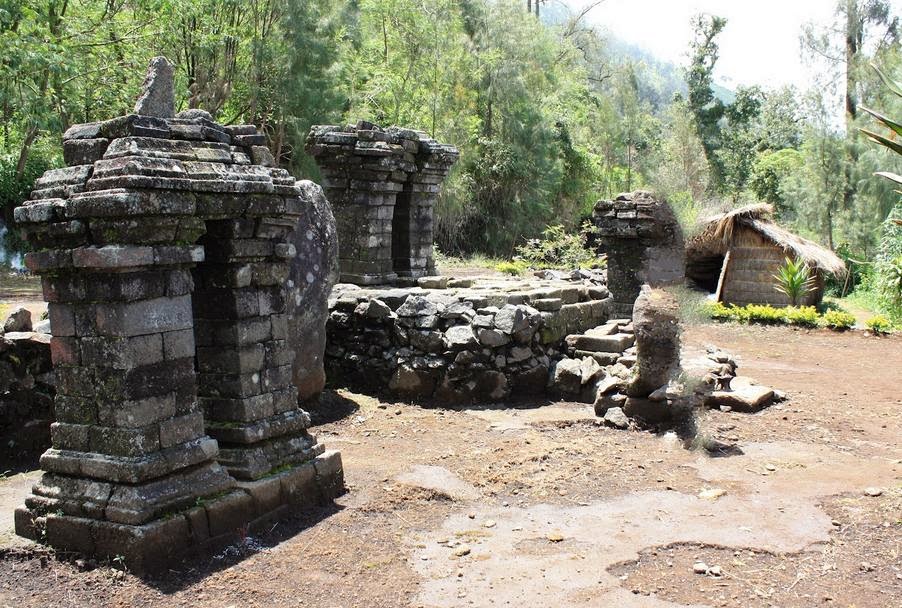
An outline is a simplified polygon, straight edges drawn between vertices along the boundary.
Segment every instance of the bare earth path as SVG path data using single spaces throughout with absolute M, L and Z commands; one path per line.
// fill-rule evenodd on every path
M 307 514 L 217 556 L 175 565 L 164 581 L 143 581 L 105 566 L 71 563 L 39 550 L 14 548 L 0 554 L 0 606 L 245 606 L 396 607 L 583 606 L 664 607 L 687 606 L 902 608 L 902 339 L 773 328 L 704 325 L 688 328 L 684 340 L 697 347 L 711 342 L 740 356 L 740 372 L 789 393 L 791 400 L 755 415 L 707 411 L 700 417 L 702 432 L 737 442 L 744 453 L 719 459 L 685 449 L 673 435 L 618 431 L 596 426 L 589 406 L 566 403 L 452 410 L 388 403 L 342 391 L 330 394 L 317 431 L 327 445 L 342 450 L 350 490 L 333 510 Z M 0 509 L 10 509 L 28 484 L 14 478 L 0 484 Z M 693 574 L 693 564 L 700 559 L 722 575 Z M 0 546 L 9 546 L 8 530 L 0 530 Z

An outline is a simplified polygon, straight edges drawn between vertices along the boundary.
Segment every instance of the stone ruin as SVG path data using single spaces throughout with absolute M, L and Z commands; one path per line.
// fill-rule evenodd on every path
M 173 66 L 164 58 L 154 58 L 134 114 L 70 128 L 63 137 L 66 168 L 48 171 L 37 181 L 31 199 L 15 210 L 15 218 L 37 251 L 26 256 L 26 266 L 41 276 L 51 324 L 51 351 L 57 386 L 51 448 L 40 459 L 43 475 L 16 515 L 16 533 L 54 546 L 102 557 L 123 556 L 128 567 L 140 571 L 163 566 L 173 554 L 234 536 L 237 530 L 255 531 L 297 504 L 323 503 L 343 491 L 341 460 L 307 432 L 311 419 L 298 405 L 298 390 L 292 381 L 295 353 L 291 346 L 288 283 L 296 250 L 290 235 L 317 193 L 276 167 L 262 136 L 253 125 L 221 126 L 200 109 L 173 114 Z M 307 263 L 318 253 L 314 246 L 303 260 Z
M 438 143 L 422 132 L 396 127 L 383 128 L 361 120 L 356 126 L 314 126 L 308 135 L 307 150 L 315 159 L 321 170 L 326 195 L 336 215 L 340 248 L 341 282 L 362 285 L 387 284 L 400 278 L 412 279 L 435 274 L 433 255 L 433 234 L 434 208 L 443 181 L 458 158 L 458 150 L 452 146 Z
M 622 193 L 613 200 L 600 200 L 594 208 L 593 219 L 601 246 L 598 252 L 607 254 L 608 286 L 614 299 L 613 311 L 616 315 L 627 316 L 632 314 L 633 306 L 643 284 L 658 287 L 682 282 L 684 278 L 684 261 L 685 253 L 682 232 L 673 211 L 665 201 L 658 200 L 648 192 Z

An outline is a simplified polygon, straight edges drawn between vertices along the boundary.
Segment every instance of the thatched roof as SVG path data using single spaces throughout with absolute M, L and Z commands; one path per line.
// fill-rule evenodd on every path
M 802 260 L 811 267 L 836 275 L 843 274 L 846 270 L 843 261 L 831 251 L 809 240 L 792 233 L 774 223 L 771 218 L 773 211 L 772 206 L 767 204 L 753 204 L 704 219 L 700 232 L 687 243 L 687 256 L 691 259 L 726 253 L 730 246 L 734 232 L 738 226 L 748 227 L 784 250 L 786 254 Z

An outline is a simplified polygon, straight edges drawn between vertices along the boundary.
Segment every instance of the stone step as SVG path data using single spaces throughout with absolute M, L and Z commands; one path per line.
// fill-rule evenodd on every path
M 630 334 L 620 333 L 609 335 L 592 335 L 588 334 L 584 334 L 570 335 L 566 337 L 566 342 L 569 347 L 578 350 L 596 352 L 621 353 L 631 346 L 635 343 L 635 337 Z

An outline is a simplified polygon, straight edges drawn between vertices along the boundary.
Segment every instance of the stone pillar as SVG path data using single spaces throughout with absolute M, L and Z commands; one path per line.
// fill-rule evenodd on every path
M 607 254 L 608 287 L 614 299 L 613 314 L 627 318 L 632 314 L 633 306 L 643 284 L 657 287 L 681 282 L 684 277 L 684 248 L 682 232 L 673 211 L 666 202 L 655 199 L 649 192 L 639 192 L 621 194 L 612 201 L 599 201 L 595 206 L 593 218 L 601 245 L 599 252 Z
M 398 200 L 405 199 L 404 217 L 398 222 L 397 214 L 401 211 L 402 205 L 397 203 L 395 210 L 396 216 L 392 230 L 396 230 L 404 223 L 404 237 L 395 241 L 399 245 L 394 252 L 394 266 L 398 276 L 416 278 L 435 274 L 435 266 L 433 258 L 434 234 L 434 208 L 441 190 L 441 184 L 445 179 L 459 156 L 457 149 L 452 146 L 441 144 L 421 134 L 416 162 L 417 168 L 409 177 Z M 393 232 L 393 239 L 397 236 Z
M 432 257 L 433 233 L 433 207 L 443 180 L 458 157 L 456 148 L 438 143 L 419 132 L 396 127 L 386 129 L 361 121 L 355 126 L 313 126 L 307 140 L 307 150 L 316 160 L 322 172 L 326 196 L 332 204 L 338 228 L 341 281 L 363 285 L 391 283 L 399 277 L 414 278 L 434 272 Z
M 294 248 L 287 240 L 305 203 L 293 178 L 274 164 L 262 137 L 252 125 L 222 127 L 198 109 L 172 116 L 172 65 L 164 58 L 154 58 L 134 115 L 70 128 L 64 136 L 64 152 L 69 168 L 49 171 L 38 180 L 30 201 L 15 210 L 15 218 L 37 251 L 26 256 L 26 265 L 41 276 L 51 322 L 51 353 L 57 378 L 56 421 L 52 426 L 52 447 L 40 458 L 44 476 L 16 514 L 16 533 L 65 549 L 106 557 L 123 556 L 131 569 L 141 571 L 167 565 L 167 560 L 189 547 L 217 542 L 268 523 L 288 505 L 326 502 L 343 490 L 341 462 L 337 452 L 328 454 L 306 431 L 310 418 L 299 408 L 291 377 L 294 354 L 287 341 L 286 282 Z
M 44 250 L 26 255 L 28 269 L 41 275 L 52 328 L 51 354 L 57 379 L 56 421 L 52 426 L 52 447 L 39 460 L 45 472 L 16 516 L 17 533 L 37 538 L 43 528 L 48 543 L 59 548 L 106 555 L 127 555 L 141 564 L 148 543 L 167 542 L 187 532 L 184 520 L 167 520 L 165 516 L 232 489 L 235 482 L 217 462 L 217 443 L 206 435 L 196 396 L 190 267 L 204 257 L 201 247 L 177 244 L 176 234 L 197 234 L 193 197 L 177 194 L 166 197 L 167 215 L 159 215 L 161 198 L 146 190 L 97 190 L 91 187 L 87 165 L 50 172 L 38 180 L 32 201 L 16 210 L 16 222 L 27 227 L 31 242 Z
M 199 393 L 207 423 L 207 430 L 220 444 L 220 461 L 237 479 L 257 479 L 284 465 L 308 461 L 323 452 L 323 447 L 305 431 L 310 423 L 309 415 L 298 407 L 298 391 L 292 382 L 293 349 L 289 342 L 287 309 L 289 261 L 295 254 L 295 247 L 285 239 L 293 231 L 300 213 L 301 197 L 274 197 L 270 195 L 246 195 L 241 198 L 243 205 L 239 218 L 207 220 L 207 232 L 201 241 L 206 252 L 206 261 L 195 268 L 194 316 L 196 325 Z

